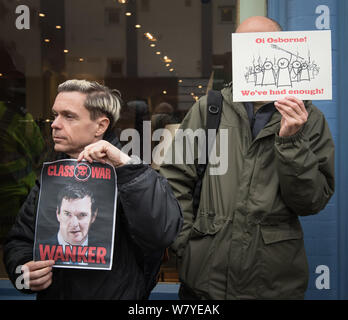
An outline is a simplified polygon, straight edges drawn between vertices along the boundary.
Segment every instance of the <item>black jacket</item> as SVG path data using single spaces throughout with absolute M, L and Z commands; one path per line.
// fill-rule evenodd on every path
M 137 165 L 125 165 L 116 169 L 118 189 L 118 198 L 114 250 L 112 271 L 53 268 L 53 283 L 46 289 L 37 293 L 37 299 L 146 299 L 156 282 L 156 276 L 159 270 L 164 249 L 173 242 L 182 225 L 182 216 L 179 204 L 175 198 L 167 181 L 147 165 L 141 164 Z M 4 262 L 10 279 L 14 285 L 19 274 L 15 272 L 17 267 L 33 260 L 33 250 L 36 216 L 36 211 L 40 186 L 38 180 L 21 209 L 4 245 Z M 22 292 L 30 292 L 32 291 L 23 289 Z

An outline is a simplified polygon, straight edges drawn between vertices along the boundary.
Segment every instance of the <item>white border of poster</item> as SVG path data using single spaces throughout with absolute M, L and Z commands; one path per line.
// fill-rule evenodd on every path
M 315 31 L 298 31 L 254 33 L 232 33 L 232 63 L 233 85 L 233 102 L 256 101 L 274 101 L 287 96 L 294 96 L 303 100 L 332 100 L 332 69 L 331 30 L 320 30 Z
M 83 269 L 111 270 L 113 261 L 117 202 L 117 175 L 114 167 L 108 164 L 102 164 L 98 162 L 89 163 L 85 161 L 78 162 L 75 158 L 43 163 L 40 182 L 41 184 L 36 217 L 35 236 L 33 255 L 33 260 L 55 260 L 53 267 Z M 58 215 L 63 213 L 57 208 L 62 205 L 63 199 L 68 201 L 82 198 L 90 198 L 89 207 L 93 215 L 96 211 L 93 223 L 88 226 L 88 243 L 71 244 L 68 239 L 64 239 L 60 230 L 62 223 L 58 221 Z M 74 194 L 72 198 L 59 194 L 68 188 Z M 80 210 L 76 210 L 66 213 L 78 220 Z M 84 234 L 80 228 L 76 235 Z M 87 210 L 81 210 L 84 216 Z M 59 197 L 63 198 L 59 205 Z M 83 192 L 89 192 L 86 197 Z M 95 201 L 95 210 L 93 208 Z M 41 252 L 39 247 L 41 244 Z

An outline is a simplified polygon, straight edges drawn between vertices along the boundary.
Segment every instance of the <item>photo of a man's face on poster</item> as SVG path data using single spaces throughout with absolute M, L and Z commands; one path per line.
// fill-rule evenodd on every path
M 55 260 L 55 267 L 94 269 L 111 269 L 112 263 L 116 217 L 117 187 L 115 169 L 108 164 L 80 162 L 73 160 L 60 160 L 54 162 L 44 163 L 41 176 L 41 188 L 37 212 L 34 251 L 34 260 Z

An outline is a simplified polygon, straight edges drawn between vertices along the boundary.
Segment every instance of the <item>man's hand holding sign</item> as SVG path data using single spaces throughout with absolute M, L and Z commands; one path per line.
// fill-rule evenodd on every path
M 29 286 L 32 291 L 40 291 L 45 289 L 51 285 L 52 281 L 52 267 L 56 261 L 53 260 L 47 260 L 43 261 L 31 261 L 23 265 L 22 270 L 24 274 L 24 278 L 29 282 Z
M 296 134 L 307 121 L 308 117 L 308 113 L 305 107 L 303 102 L 295 97 L 286 97 L 279 100 L 274 103 L 275 106 L 282 116 L 281 121 L 281 126 L 279 134 L 280 137 L 287 137 Z
M 123 165 L 127 163 L 131 158 L 116 147 L 110 143 L 104 140 L 102 140 L 95 143 L 88 145 L 84 149 L 79 155 L 77 159 L 78 161 L 82 161 L 84 159 L 91 163 L 95 160 L 101 163 L 107 163 L 113 165 L 114 167 L 118 167 Z

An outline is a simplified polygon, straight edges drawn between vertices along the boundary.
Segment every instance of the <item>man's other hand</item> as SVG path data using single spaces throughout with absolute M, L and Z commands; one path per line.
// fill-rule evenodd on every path
M 24 279 L 25 278 L 29 280 L 29 288 L 33 291 L 39 291 L 43 290 L 47 288 L 51 285 L 52 281 L 52 267 L 56 261 L 53 260 L 47 260 L 43 261 L 31 261 L 23 265 L 22 270 L 24 270 Z M 27 272 L 29 274 L 25 274 Z

